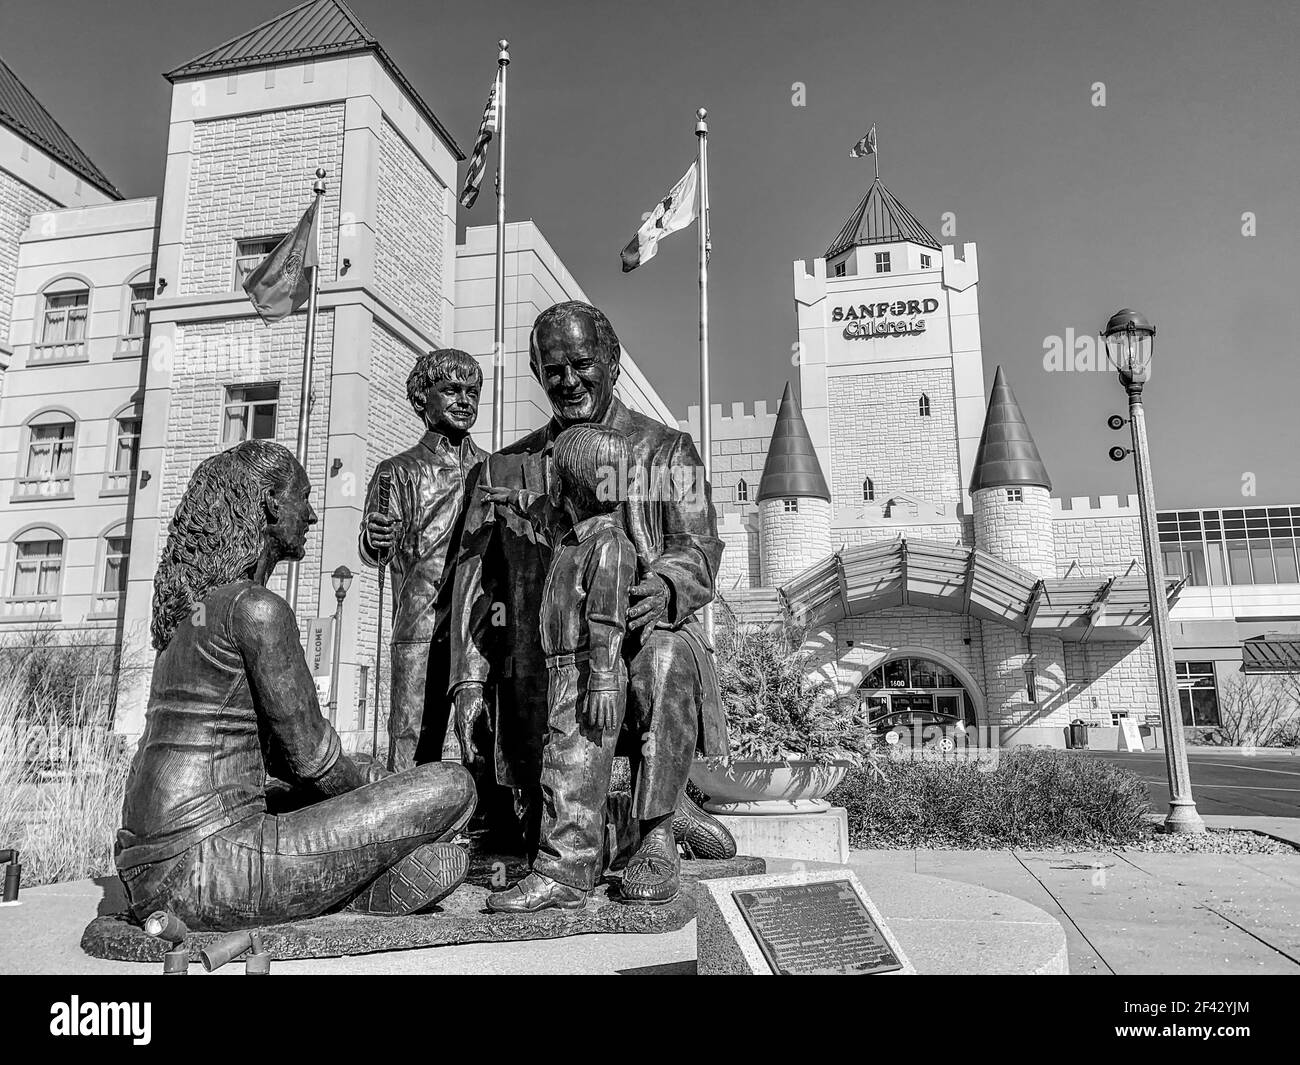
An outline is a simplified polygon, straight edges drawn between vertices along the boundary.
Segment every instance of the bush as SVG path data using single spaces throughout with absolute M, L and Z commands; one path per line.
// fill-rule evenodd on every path
M 44 626 L 22 633 L 0 638 L 0 689 L 13 704 L 7 709 L 22 716 L 43 721 L 53 718 L 63 725 L 108 718 L 114 693 L 115 679 L 124 667 L 112 641 L 113 631 L 69 632 L 50 626 Z
M 112 856 L 132 754 L 124 738 L 110 729 L 105 708 L 95 704 L 96 692 L 89 686 L 80 688 L 67 700 L 32 701 L 9 686 L 0 697 L 0 848 L 18 848 L 23 868 L 23 886 L 104 876 L 114 871 Z
M 974 848 L 1047 847 L 1128 843 L 1138 839 L 1149 806 L 1147 785 L 1133 772 L 1099 759 L 1085 759 L 1056 751 L 1021 748 L 1000 752 L 996 762 L 913 760 L 888 761 L 878 772 L 854 769 L 828 798 L 848 811 L 851 845 L 857 848 Z

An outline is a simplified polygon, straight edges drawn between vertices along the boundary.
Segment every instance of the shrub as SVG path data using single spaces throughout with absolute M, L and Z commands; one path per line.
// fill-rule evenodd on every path
M 800 650 L 806 633 L 802 628 L 786 625 L 743 625 L 719 600 L 715 635 L 719 680 L 731 748 L 730 759 L 762 761 L 811 760 L 822 764 L 845 759 L 859 765 L 875 756 L 866 716 L 855 698 L 841 696 L 830 680 L 812 675 L 812 654 Z
M 0 699 L 0 846 L 19 849 L 25 886 L 106 875 L 113 872 L 112 850 L 120 820 L 131 753 L 123 737 L 110 729 L 105 711 L 87 704 L 92 694 L 84 688 L 73 701 L 57 706 L 23 701 L 9 688 Z
M 45 720 L 52 717 L 62 724 L 107 718 L 113 698 L 116 678 L 124 667 L 112 641 L 112 630 L 71 632 L 44 625 L 29 631 L 0 638 L 0 689 L 12 702 L 9 710 L 20 715 Z
M 1147 786 L 1138 775 L 1100 759 L 1086 759 L 1056 751 L 1021 748 L 1001 752 L 996 762 L 917 760 L 889 760 L 878 773 L 854 769 L 828 798 L 848 811 L 851 845 L 860 848 L 995 848 L 1119 844 L 1137 840 L 1149 807 Z

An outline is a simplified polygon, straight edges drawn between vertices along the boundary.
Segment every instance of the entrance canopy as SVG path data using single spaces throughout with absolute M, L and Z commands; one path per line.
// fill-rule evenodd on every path
M 1150 606 L 1144 573 L 1100 579 L 1083 577 L 1042 579 L 979 550 L 916 539 L 901 538 L 868 546 L 842 549 L 810 568 L 778 590 L 786 608 L 815 625 L 900 606 L 921 607 L 1001 623 L 1026 634 L 1052 635 L 1068 642 L 1106 641 L 1141 642 L 1149 632 Z M 1184 581 L 1166 582 L 1169 602 L 1177 599 Z

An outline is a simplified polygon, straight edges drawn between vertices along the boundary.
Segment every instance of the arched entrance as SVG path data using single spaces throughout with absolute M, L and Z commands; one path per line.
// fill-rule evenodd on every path
M 955 668 L 923 653 L 898 653 L 870 671 L 859 686 L 858 694 L 873 731 L 881 736 L 891 731 L 905 730 L 918 734 L 936 728 L 945 732 L 952 729 L 969 734 L 969 741 L 974 741 L 978 732 L 979 718 L 979 699 Z

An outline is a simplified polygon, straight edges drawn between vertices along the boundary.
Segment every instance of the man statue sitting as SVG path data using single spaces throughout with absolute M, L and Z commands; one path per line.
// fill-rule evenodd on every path
M 471 775 L 457 763 L 430 763 L 367 785 L 321 711 L 292 608 L 265 586 L 278 562 L 303 558 L 307 529 L 316 522 L 306 472 L 287 449 L 271 441 L 249 440 L 200 463 L 175 511 L 154 584 L 152 640 L 157 652 L 145 728 L 129 774 L 115 858 L 134 918 L 141 920 L 155 909 L 168 910 L 195 930 L 228 930 L 313 917 L 345 906 L 359 913 L 401 915 L 424 911 L 455 889 L 466 877 L 469 856 L 450 840 L 472 815 L 476 795 Z M 269 807 L 267 775 L 289 786 L 281 814 Z

